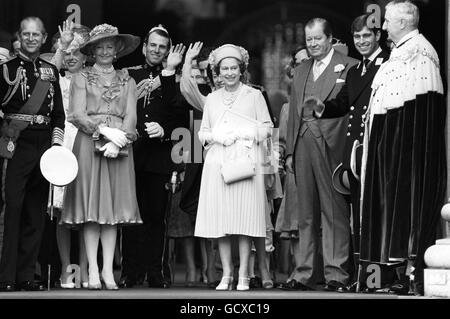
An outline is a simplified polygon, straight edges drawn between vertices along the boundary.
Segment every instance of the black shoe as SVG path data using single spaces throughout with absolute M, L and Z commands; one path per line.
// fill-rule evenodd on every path
M 257 289 L 262 288 L 262 279 L 256 276 L 251 278 L 250 277 L 249 288 L 253 289 Z
M 412 286 L 414 287 L 411 289 L 410 290 L 410 295 L 411 293 L 414 294 L 416 296 L 424 296 L 424 285 L 423 281 L 414 281 Z
M 0 282 L 0 292 L 11 292 L 15 290 L 15 284 L 12 282 Z
M 144 273 L 145 274 L 137 275 L 136 281 L 136 285 L 141 286 L 139 285 L 143 285 L 146 277 L 146 274 Z
M 334 280 L 331 280 L 326 284 L 324 289 L 327 291 L 338 292 L 348 292 L 348 288 L 342 283 Z
M 403 295 L 409 295 L 410 293 L 410 289 L 409 282 L 407 281 L 397 281 L 389 288 L 389 292 L 390 294 Z
M 122 277 L 121 278 L 118 284 L 119 288 L 131 288 L 136 285 L 136 280 L 133 279 L 133 278 L 126 276 Z
M 299 282 L 294 279 L 293 279 L 286 283 L 282 283 L 277 287 L 280 289 L 288 291 L 310 291 L 314 290 L 314 289 Z
M 148 279 L 148 287 L 151 288 L 170 288 L 170 283 L 165 280 L 161 278 L 150 278 L 152 279 Z
M 207 286 L 209 289 L 214 289 L 219 285 L 220 281 L 218 280 L 217 280 L 213 282 L 209 282 L 208 281 Z
M 45 285 L 41 283 L 37 282 L 30 281 L 26 281 L 18 284 L 17 289 L 19 291 L 42 291 L 46 290 Z
M 353 283 L 347 286 L 346 289 L 347 287 L 347 292 L 357 293 L 356 292 L 358 284 L 358 282 L 353 282 Z

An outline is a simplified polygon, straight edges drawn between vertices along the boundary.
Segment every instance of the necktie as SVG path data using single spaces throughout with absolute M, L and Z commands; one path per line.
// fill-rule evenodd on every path
M 370 62 L 370 60 L 366 58 L 364 58 L 363 61 L 363 66 L 361 76 L 363 76 L 367 71 L 368 66 Z
M 322 68 L 323 62 L 321 61 L 316 61 L 314 65 L 313 72 L 314 77 L 314 81 L 316 81 L 319 76 L 320 76 L 322 72 Z

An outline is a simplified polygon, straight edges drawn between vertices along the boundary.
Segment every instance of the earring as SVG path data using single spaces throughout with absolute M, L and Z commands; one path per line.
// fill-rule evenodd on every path
M 114 59 L 117 59 L 117 55 L 114 55 Z

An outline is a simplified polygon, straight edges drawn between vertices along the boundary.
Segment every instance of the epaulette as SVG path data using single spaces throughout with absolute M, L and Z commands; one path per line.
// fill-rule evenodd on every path
M 139 70 L 143 69 L 143 65 L 139 65 L 137 66 L 126 67 L 122 69 L 126 70 Z
M 11 61 L 15 60 L 17 57 L 18 56 L 12 56 L 8 59 L 3 61 L 0 61 L 0 65 L 2 65 Z
M 56 65 L 55 65 L 49 61 L 40 57 L 39 56 L 39 60 L 40 60 L 44 63 L 49 65 L 51 67 L 57 69 Z
M 130 76 L 127 69 L 123 69 L 121 70 L 116 70 L 116 73 L 118 77 L 121 82 L 128 82 L 131 77 Z

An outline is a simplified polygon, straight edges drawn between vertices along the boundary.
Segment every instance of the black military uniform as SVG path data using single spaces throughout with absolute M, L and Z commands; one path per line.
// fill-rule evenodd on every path
M 366 114 L 369 103 L 372 90 L 371 86 L 373 79 L 381 64 L 389 58 L 389 54 L 383 50 L 371 61 L 366 61 L 366 67 L 363 61 L 349 69 L 345 84 L 335 99 L 326 101 L 324 110 L 322 114 L 321 118 L 329 118 L 340 117 L 348 113 L 348 126 L 342 162 L 336 169 L 334 174 L 341 178 L 344 171 L 347 171 L 350 185 L 350 200 L 352 205 L 353 227 L 354 231 L 353 242 L 353 249 L 355 253 L 359 253 L 360 205 L 360 182 L 351 170 L 351 163 L 352 153 L 354 153 L 353 160 L 355 160 L 357 174 L 360 174 L 361 161 L 362 157 L 362 147 L 366 122 Z
M 123 268 L 123 276 L 128 277 L 128 286 L 132 286 L 139 277 L 146 273 L 149 287 L 168 287 L 170 283 L 170 271 L 167 261 L 168 246 L 165 241 L 166 219 L 165 221 L 168 195 L 165 185 L 170 181 L 171 173 L 176 168 L 171 156 L 173 144 L 171 137 L 172 131 L 179 127 L 189 127 L 189 114 L 186 105 L 181 102 L 181 94 L 175 80 L 175 75 L 167 76 L 161 76 L 162 65 L 151 67 L 146 64 L 140 66 L 128 68 L 128 73 L 136 80 L 138 91 L 137 114 L 137 122 L 138 138 L 133 145 L 136 176 L 136 188 L 139 207 L 144 224 L 136 227 L 124 228 L 122 232 Z M 164 138 L 150 138 L 145 130 L 145 122 L 157 122 L 164 130 Z M 159 74 L 160 86 L 153 90 L 153 86 L 158 84 L 154 81 Z
M 42 176 L 39 165 L 42 154 L 53 144 L 62 145 L 65 119 L 59 81 L 58 71 L 55 66 L 38 57 L 33 61 L 21 53 L 17 57 L 2 64 L 0 79 L 0 99 L 2 103 L 3 120 L 2 125 L 2 137 L 16 136 L 11 127 L 11 123 L 25 122 L 29 125 L 21 131 L 15 143 L 8 143 L 8 151 L 14 151 L 14 156 L 10 159 L 1 158 L 2 170 L 4 207 L 4 229 L 3 246 L 0 262 L 0 290 L 7 291 L 13 290 L 16 283 L 16 289 L 39 290 L 43 288 L 33 283 L 37 259 L 45 222 L 45 216 L 48 204 L 49 184 Z M 41 90 L 43 96 L 38 104 L 37 113 L 33 114 L 20 114 L 22 106 L 35 96 L 35 87 L 46 88 Z

